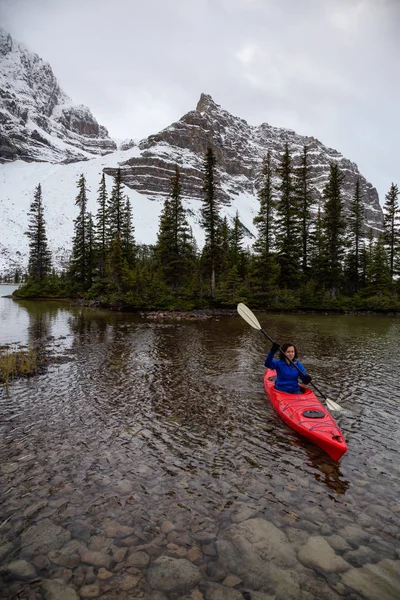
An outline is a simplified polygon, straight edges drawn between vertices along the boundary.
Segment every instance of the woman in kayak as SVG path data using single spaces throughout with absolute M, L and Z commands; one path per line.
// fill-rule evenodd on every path
M 265 367 L 276 370 L 277 378 L 275 385 L 276 389 L 283 392 L 296 394 L 301 393 L 298 378 L 300 377 L 302 381 L 306 385 L 311 382 L 311 376 L 308 375 L 302 363 L 297 360 L 297 350 L 294 344 L 286 343 L 280 347 L 278 343 L 274 342 L 265 360 Z M 280 351 L 280 358 L 274 361 L 274 356 L 277 351 Z M 298 369 L 288 360 L 289 359 L 294 362 Z M 288 358 L 285 357 L 284 352 Z

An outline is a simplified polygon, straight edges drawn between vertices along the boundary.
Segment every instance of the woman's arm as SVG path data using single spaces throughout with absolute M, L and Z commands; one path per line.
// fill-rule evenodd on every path
M 274 356 L 276 352 L 280 349 L 280 347 L 278 343 L 274 341 L 271 347 L 270 351 L 267 356 L 264 363 L 264 366 L 268 368 L 275 368 L 275 363 L 279 361 L 274 361 Z
M 270 368 L 274 368 L 274 363 L 278 361 L 275 361 L 274 358 L 274 352 L 271 350 L 266 357 L 264 364 L 265 367 Z
M 299 375 L 303 383 L 306 384 L 310 383 L 312 378 L 311 377 L 311 376 L 307 374 L 306 370 L 301 362 L 297 361 L 296 364 L 297 365 L 301 372 Z

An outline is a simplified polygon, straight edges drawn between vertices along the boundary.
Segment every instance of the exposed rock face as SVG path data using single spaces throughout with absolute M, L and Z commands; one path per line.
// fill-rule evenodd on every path
M 376 189 L 360 175 L 357 165 L 335 150 L 327 147 L 313 137 L 301 136 L 290 130 L 273 127 L 265 123 L 258 126 L 250 126 L 245 120 L 233 116 L 216 104 L 209 95 L 202 94 L 195 110 L 186 114 L 178 121 L 156 134 L 150 136 L 139 143 L 140 154 L 121 164 L 123 182 L 128 186 L 155 199 L 164 198 L 170 191 L 170 183 L 176 164 L 180 167 L 182 178 L 182 196 L 201 199 L 203 195 L 202 184 L 202 165 L 207 147 L 212 146 L 217 158 L 221 200 L 230 203 L 239 193 L 256 194 L 260 183 L 262 160 L 269 149 L 272 156 L 272 164 L 274 168 L 279 164 L 281 155 L 287 141 L 295 165 L 299 163 L 305 144 L 308 148 L 313 185 L 319 198 L 328 179 L 330 163 L 337 162 L 345 174 L 344 193 L 347 209 L 353 194 L 356 179 L 359 175 L 364 196 L 366 222 L 375 229 L 381 230 L 382 224 L 382 213 Z M 109 168 L 104 171 L 110 175 L 115 175 L 116 169 Z
M 87 159 L 96 155 L 107 153 L 116 149 L 116 145 L 108 136 L 107 130 L 97 122 L 88 107 L 73 104 L 69 97 L 61 90 L 49 64 L 43 61 L 40 57 L 13 41 L 10 35 L 0 28 L 0 162 L 11 161 L 18 159 L 58 162 L 68 162 Z
M 127 139 L 123 141 L 122 141 L 119 146 L 119 150 L 126 151 L 124 150 L 128 150 L 136 146 L 137 144 L 137 142 L 135 140 L 131 139 Z

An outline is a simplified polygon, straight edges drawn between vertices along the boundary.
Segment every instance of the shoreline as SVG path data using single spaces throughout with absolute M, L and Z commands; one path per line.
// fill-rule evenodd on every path
M 234 316 L 238 314 L 236 308 L 200 308 L 187 310 L 183 309 L 163 309 L 155 310 L 138 308 L 136 309 L 130 309 L 108 305 L 95 300 L 91 300 L 68 298 L 47 297 L 43 296 L 39 297 L 28 297 L 9 295 L 1 297 L 15 300 L 42 301 L 52 301 L 72 304 L 70 305 L 81 306 L 96 310 L 109 310 L 114 312 L 129 313 L 138 313 L 143 317 L 153 320 L 164 320 L 168 319 L 177 320 L 203 320 L 214 317 L 223 316 Z M 359 310 L 324 308 L 300 308 L 294 309 L 272 308 L 252 308 L 253 312 L 259 313 L 282 314 L 315 314 L 328 316 L 331 315 L 348 315 L 357 316 L 370 315 L 396 317 L 400 317 L 400 310 L 381 309 L 375 310 Z

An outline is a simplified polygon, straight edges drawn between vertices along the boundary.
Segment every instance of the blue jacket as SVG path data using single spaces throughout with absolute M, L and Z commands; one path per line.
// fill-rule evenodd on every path
M 274 360 L 274 355 L 271 351 L 267 356 L 264 363 L 265 367 L 276 370 L 277 375 L 277 379 L 275 383 L 275 388 L 280 391 L 290 393 L 301 393 L 300 387 L 297 378 L 302 377 L 298 370 L 291 364 L 288 364 L 285 359 Z M 294 361 L 303 374 L 306 375 L 306 371 L 301 362 L 294 360 Z

